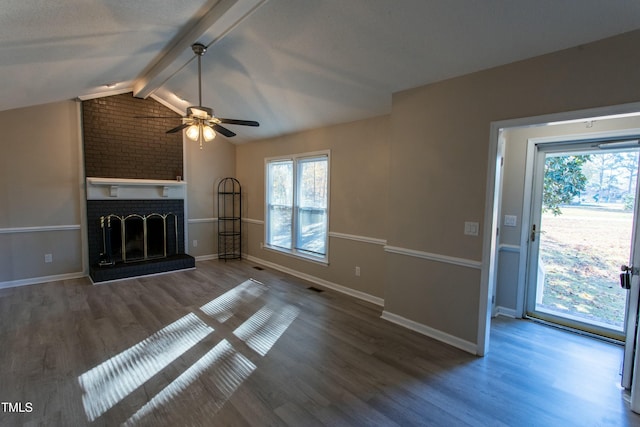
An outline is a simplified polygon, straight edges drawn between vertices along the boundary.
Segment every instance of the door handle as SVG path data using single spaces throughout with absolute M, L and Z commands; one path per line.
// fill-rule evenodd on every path
M 639 269 L 632 266 L 622 265 L 621 268 L 622 273 L 620 275 L 620 284 L 623 289 L 631 289 L 631 279 L 632 275 L 638 275 Z
M 536 224 L 533 224 L 531 229 L 530 240 L 532 242 L 534 242 L 536 239 L 536 235 L 543 233 L 542 231 L 538 231 L 536 228 Z
M 631 289 L 631 275 L 629 271 L 625 271 L 620 274 L 620 285 L 622 289 L 626 289 L 627 290 Z

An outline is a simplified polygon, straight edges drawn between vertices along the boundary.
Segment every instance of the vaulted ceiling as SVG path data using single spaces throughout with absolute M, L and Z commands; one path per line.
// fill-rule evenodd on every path
M 213 107 L 217 116 L 260 121 L 259 129 L 229 125 L 238 135 L 234 143 L 390 113 L 392 93 L 402 90 L 582 44 L 640 28 L 640 2 L 631 0 L 223 0 L 4 0 L 0 12 L 0 111 L 68 99 L 85 98 L 131 90 L 139 97 L 153 96 L 180 111 L 198 103 L 197 67 L 190 45 L 197 41 L 209 47 L 202 59 L 203 105 Z

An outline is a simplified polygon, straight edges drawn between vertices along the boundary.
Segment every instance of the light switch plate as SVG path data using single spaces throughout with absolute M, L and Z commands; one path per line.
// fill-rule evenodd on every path
M 474 236 L 478 236 L 479 230 L 479 223 L 477 222 L 465 222 L 464 234 L 467 235 Z
M 513 215 L 505 215 L 504 218 L 504 225 L 507 226 L 511 226 L 515 227 L 517 224 L 517 216 Z

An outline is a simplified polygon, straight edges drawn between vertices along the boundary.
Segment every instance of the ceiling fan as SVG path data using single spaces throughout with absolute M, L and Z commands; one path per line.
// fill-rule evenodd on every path
M 210 141 L 214 139 L 217 132 L 227 137 L 232 137 L 237 134 L 221 125 L 222 124 L 239 125 L 256 127 L 260 124 L 256 121 L 221 118 L 215 116 L 212 108 L 202 106 L 201 62 L 201 58 L 206 51 L 206 46 L 200 43 L 196 43 L 191 46 L 194 53 L 197 57 L 198 63 L 198 106 L 193 106 L 187 107 L 186 116 L 182 118 L 183 123 L 165 132 L 168 133 L 174 133 L 186 129 L 185 133 L 188 139 L 199 142 L 201 150 L 203 145 L 203 141 Z M 162 117 L 139 117 L 137 118 L 163 118 Z

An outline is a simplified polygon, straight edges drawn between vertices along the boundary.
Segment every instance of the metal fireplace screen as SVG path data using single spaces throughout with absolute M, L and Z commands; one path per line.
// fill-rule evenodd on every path
M 178 224 L 177 216 L 172 213 L 163 214 L 153 213 L 148 215 L 131 214 L 123 216 L 113 214 L 100 217 L 100 224 L 102 235 L 103 250 L 100 259 L 100 265 L 113 265 L 118 262 L 133 262 L 166 257 L 177 252 Z

